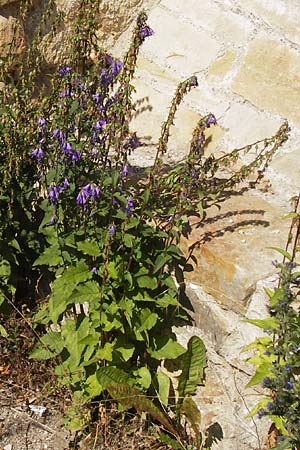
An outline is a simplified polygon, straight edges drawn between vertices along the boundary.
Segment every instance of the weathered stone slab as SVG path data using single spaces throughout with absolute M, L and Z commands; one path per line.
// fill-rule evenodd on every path
M 269 248 L 270 246 L 284 247 L 289 225 L 287 221 L 282 220 L 282 210 L 272 205 L 250 192 L 245 192 L 242 197 L 234 195 L 220 204 L 220 211 L 215 206 L 210 209 L 203 224 L 195 217 L 190 219 L 192 226 L 192 231 L 188 239 L 182 238 L 181 247 L 186 255 L 191 248 L 195 249 L 192 254 L 196 261 L 189 260 L 194 270 L 185 273 L 186 279 L 195 284 L 201 285 L 204 290 L 211 295 L 224 307 L 238 313 L 245 313 L 248 301 L 255 289 L 256 283 L 270 275 L 274 269 L 271 264 L 272 260 L 278 257 L 277 253 Z
M 209 78 L 210 79 L 214 77 L 221 79 L 225 77 L 232 68 L 237 56 L 236 52 L 235 52 L 231 50 L 227 50 L 222 57 L 219 58 L 214 61 L 209 68 L 208 72 Z
M 217 41 L 208 35 L 205 31 L 195 28 L 189 23 L 183 21 L 180 17 L 176 17 L 171 14 L 162 7 L 155 7 L 150 14 L 148 22 L 155 32 L 155 35 L 148 39 L 144 44 L 142 50 L 142 55 L 157 63 L 166 69 L 177 74 L 180 77 L 187 77 L 207 67 L 216 56 L 219 49 L 220 45 Z
M 182 0 L 162 0 L 161 4 L 181 17 L 185 17 L 196 27 L 205 29 L 225 43 L 236 43 L 243 44 L 247 39 L 253 27 L 247 18 L 227 10 L 226 12 L 217 4 L 212 0 L 206 0 L 205 3 L 199 3 L 199 0 L 189 0 L 184 3 L 184 8 L 183 5 Z M 197 51 L 202 48 L 203 43 L 199 41 L 200 46 L 197 46 Z M 210 52 L 210 48 L 206 46 L 208 54 Z
M 253 14 L 262 19 L 271 27 L 276 29 L 291 41 L 299 45 L 300 43 L 299 16 L 300 18 L 300 4 L 298 0 L 243 0 L 239 1 L 241 8 Z
M 227 111 L 220 121 L 222 126 L 229 131 L 232 144 L 238 147 L 242 147 L 246 145 L 271 136 L 274 135 L 279 128 L 282 122 L 279 118 L 273 117 L 266 113 L 258 111 L 257 109 L 250 105 L 245 103 L 235 103 Z
M 176 90 L 177 84 L 171 79 L 162 84 L 153 86 L 137 78 L 134 83 L 136 90 L 134 97 L 136 104 L 136 113 L 134 118 L 131 123 L 132 130 L 136 131 L 142 142 L 147 145 L 132 154 L 129 161 L 133 164 L 142 165 L 148 165 L 153 162 L 155 155 L 155 149 L 153 145 L 157 143 L 160 136 L 162 122 L 166 120 L 171 101 Z M 179 106 L 171 132 L 169 141 L 168 152 L 166 156 L 166 162 L 171 163 L 182 160 L 188 153 L 193 131 L 201 116 L 184 104 Z M 208 142 L 206 150 L 209 153 L 214 150 L 223 134 L 223 130 L 217 126 L 209 129 L 206 134 Z
M 249 100 L 259 108 L 268 110 L 281 115 L 299 124 L 300 122 L 300 104 L 298 100 L 300 95 L 300 56 L 297 52 L 290 50 L 285 46 L 273 40 L 267 39 L 256 39 L 251 45 L 245 57 L 243 65 L 233 82 L 232 87 L 233 91 Z
M 4 57 L 8 55 L 12 52 L 17 58 L 22 55 L 25 50 L 26 46 L 24 31 L 18 21 L 14 17 L 10 16 L 8 18 L 0 16 L 0 57 Z M 14 61 L 15 64 L 18 61 Z

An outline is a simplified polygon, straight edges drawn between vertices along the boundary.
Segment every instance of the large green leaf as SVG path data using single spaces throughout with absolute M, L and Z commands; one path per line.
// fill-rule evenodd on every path
M 157 359 L 174 359 L 183 354 L 185 351 L 184 347 L 171 337 L 160 336 L 155 338 L 155 344 L 154 348 L 149 348 L 148 351 L 151 356 Z
M 170 377 L 161 371 L 158 371 L 156 375 L 158 386 L 158 396 L 161 403 L 166 407 L 168 406 L 169 399 L 170 383 Z
M 266 331 L 270 330 L 274 330 L 278 329 L 279 325 L 278 320 L 274 317 L 269 317 L 265 319 L 247 319 L 243 320 L 244 322 L 252 324 Z
M 60 332 L 49 331 L 49 332 L 42 336 L 40 340 L 34 349 L 31 353 L 29 357 L 42 360 L 51 358 L 56 356 L 60 354 L 64 347 L 64 342 Z
M 97 370 L 97 377 L 101 386 L 108 391 L 112 398 L 122 404 L 124 408 L 128 409 L 133 408 L 140 412 L 146 412 L 151 415 L 154 419 L 158 421 L 169 431 L 176 436 L 178 433 L 167 416 L 155 405 L 151 399 L 142 394 L 139 390 L 132 386 L 133 381 L 126 372 L 114 367 L 104 367 Z
M 83 254 L 85 254 L 96 257 L 99 256 L 100 256 L 101 253 L 97 242 L 94 240 L 90 241 L 86 240 L 85 241 L 81 241 L 77 243 L 77 248 L 83 252 Z
M 144 275 L 137 278 L 137 283 L 140 288 L 156 289 L 158 285 L 157 280 L 154 276 L 151 277 L 147 275 Z
M 76 266 L 72 266 L 65 270 L 65 272 L 58 278 L 54 281 L 52 294 L 49 301 L 49 316 L 54 324 L 56 324 L 60 317 L 65 311 L 68 305 L 76 303 L 79 298 L 71 297 L 75 289 L 81 282 L 85 282 L 92 278 L 92 273 L 84 262 L 80 261 Z M 90 294 L 91 285 L 89 283 L 86 294 Z
M 186 396 L 193 395 L 196 393 L 196 389 L 198 385 L 203 384 L 204 378 L 204 369 L 206 366 L 206 349 L 204 344 L 200 337 L 194 336 L 189 339 L 187 350 L 178 360 L 179 362 L 179 367 L 183 370 L 178 380 L 178 385 L 179 405 Z
M 46 265 L 52 267 L 50 266 L 55 266 L 62 265 L 63 261 L 61 249 L 58 244 L 54 244 L 49 247 L 46 248 L 42 255 L 41 255 L 34 261 L 33 266 Z

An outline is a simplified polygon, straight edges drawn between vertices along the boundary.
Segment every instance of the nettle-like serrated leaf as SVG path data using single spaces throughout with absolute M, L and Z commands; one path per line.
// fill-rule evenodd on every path
M 9 261 L 5 260 L 2 260 L 0 263 L 0 278 L 4 278 L 2 279 L 7 280 L 9 278 L 11 271 L 11 267 Z
M 156 304 L 160 306 L 161 308 L 165 308 L 168 306 L 179 306 L 179 302 L 178 301 L 177 296 L 173 296 L 169 294 L 165 294 L 161 297 L 157 297 L 156 302 Z
M 148 351 L 151 356 L 159 360 L 164 359 L 175 359 L 181 355 L 185 353 L 185 348 L 171 337 L 159 336 L 154 339 L 155 344 L 154 348 L 148 348 Z
M 76 287 L 72 294 L 72 302 L 75 304 L 82 304 L 86 302 L 90 303 L 94 301 L 96 298 L 98 301 L 100 294 L 100 289 L 99 284 L 95 281 L 87 281 L 87 282 Z
M 86 240 L 85 241 L 81 241 L 77 243 L 77 248 L 84 254 L 96 257 L 99 256 L 100 256 L 101 252 L 97 243 L 95 240 L 90 241 Z
M 158 396 L 161 403 L 166 407 L 167 407 L 169 402 L 170 382 L 170 377 L 161 371 L 158 371 L 156 375 L 157 382 L 158 386 Z
M 76 320 L 71 319 L 67 319 L 63 325 L 61 325 L 61 334 L 64 341 L 64 345 L 70 355 L 65 362 L 68 366 L 71 373 L 75 371 L 80 365 L 86 345 L 84 342 L 84 338 L 88 336 L 90 332 L 91 324 L 88 317 L 84 317 L 84 319 L 78 324 Z
M 58 244 L 54 244 L 49 247 L 46 248 L 42 255 L 41 255 L 34 261 L 33 266 L 46 265 L 51 267 L 56 266 L 62 265 L 64 261 L 63 260 L 61 250 Z
M 189 396 L 184 398 L 183 402 L 181 405 L 180 410 L 181 414 L 184 414 L 194 432 L 196 441 L 196 444 L 197 450 L 200 450 L 202 442 L 202 437 L 199 426 L 201 421 L 201 414 L 194 400 Z
M 29 358 L 34 359 L 46 360 L 54 357 L 60 354 L 64 347 L 64 342 L 60 332 L 49 331 L 49 332 L 42 336 L 40 340 L 36 346 L 30 354 Z
M 254 341 L 242 348 L 241 352 L 245 352 L 250 350 L 253 349 L 262 350 L 262 353 L 271 345 L 273 341 L 272 340 L 269 336 L 264 336 L 258 338 Z
M 206 366 L 206 349 L 204 344 L 201 338 L 197 336 L 192 336 L 189 341 L 187 349 L 185 353 L 178 359 L 179 363 L 179 367 L 182 369 L 182 373 L 178 378 L 178 387 L 179 403 L 181 403 L 186 396 L 195 395 L 197 386 L 203 384 L 204 380 L 204 370 Z
M 133 381 L 128 374 L 124 371 L 116 367 L 111 366 L 107 366 L 105 367 L 101 367 L 97 370 L 96 374 L 99 382 L 103 387 L 105 390 L 111 384 L 120 382 L 121 383 L 126 383 L 133 384 Z
M 84 262 L 80 261 L 76 266 L 72 266 L 65 270 L 62 275 L 55 280 L 53 284 L 52 294 L 49 301 L 49 316 L 51 321 L 56 324 L 59 318 L 65 311 L 68 305 L 75 304 L 76 302 L 76 298 L 72 298 L 72 294 L 77 286 L 82 282 L 86 282 L 92 278 L 92 274 L 88 267 Z

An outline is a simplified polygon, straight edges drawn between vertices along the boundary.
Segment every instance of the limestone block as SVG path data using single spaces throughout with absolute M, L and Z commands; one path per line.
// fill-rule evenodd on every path
M 272 117 L 268 114 L 258 111 L 257 109 L 246 103 L 234 103 L 225 114 L 220 121 L 221 125 L 227 130 L 230 137 L 230 142 L 232 142 L 233 146 L 240 147 L 253 143 L 257 141 L 274 135 L 281 125 L 281 121 L 273 116 Z
M 233 64 L 236 59 L 236 52 L 235 52 L 231 50 L 227 50 L 223 56 L 217 59 L 213 62 L 209 68 L 208 73 L 210 79 L 214 77 L 219 78 L 217 79 L 223 78 L 226 76 L 233 66 Z
M 96 32 L 99 45 L 109 51 L 112 51 L 117 41 L 127 28 L 134 23 L 139 12 L 145 9 L 149 9 L 157 0 L 118 0 L 117 2 L 113 0 L 102 0 L 99 4 L 99 8 L 96 12 L 96 20 L 98 27 Z M 53 41 L 47 46 L 46 59 L 49 62 L 57 62 L 62 53 L 65 48 L 66 40 L 72 24 L 76 18 L 79 0 L 55 0 L 58 8 L 66 13 L 66 18 L 63 30 L 57 33 Z M 129 44 L 130 34 L 129 32 L 125 39 L 121 39 L 118 50 L 119 56 L 125 52 Z
M 207 349 L 208 366 L 205 370 L 205 385 L 198 388 L 197 393 L 194 399 L 201 412 L 201 430 L 204 431 L 211 427 L 218 432 L 211 448 L 215 450 L 256 450 L 263 447 L 270 422 L 266 417 L 260 420 L 246 418 L 247 414 L 258 402 L 258 394 L 263 395 L 263 390 L 259 387 L 244 389 L 254 372 L 253 367 L 243 362 L 241 356 L 236 352 L 234 363 L 228 361 L 210 344 L 205 331 L 198 327 L 189 326 L 174 330 L 181 345 L 186 345 L 191 336 L 198 335 L 203 339 Z M 251 343 L 252 333 L 247 343 Z
M 187 77 L 206 68 L 216 56 L 220 46 L 218 42 L 202 30 L 197 29 L 190 24 L 181 20 L 180 17 L 173 16 L 164 9 L 160 7 L 154 8 L 149 16 L 149 25 L 155 30 L 155 35 L 148 39 L 144 44 L 142 50 L 142 55 L 160 65 L 169 71 L 175 73 L 181 78 Z
M 297 195 L 299 191 L 300 179 L 299 151 L 299 148 L 295 148 L 292 152 L 281 155 L 277 157 L 271 162 L 270 167 L 271 169 L 268 175 L 272 181 L 272 187 L 277 194 L 281 194 L 282 198 L 285 195 L 287 202 L 293 195 Z
M 238 313 L 245 312 L 249 298 L 253 294 L 257 281 L 270 275 L 273 269 L 271 261 L 278 257 L 275 251 L 268 248 L 272 246 L 283 247 L 287 236 L 289 224 L 281 219 L 283 211 L 248 191 L 242 197 L 235 195 L 228 198 L 220 204 L 220 211 L 215 206 L 207 211 L 207 216 L 204 222 L 200 223 L 196 217 L 190 219 L 192 231 L 188 239 L 182 237 L 181 246 L 184 253 L 188 255 L 188 249 L 194 247 L 193 253 L 194 261 L 190 258 L 189 263 L 193 266 L 193 270 L 185 273 L 186 279 L 195 284 L 201 285 L 205 291 L 211 295 L 224 307 Z
M 208 31 L 224 43 L 233 43 L 239 45 L 243 45 L 246 41 L 253 28 L 250 21 L 245 17 L 230 11 L 224 11 L 222 7 L 218 5 L 212 0 L 207 0 L 203 3 L 198 0 L 185 0 L 183 8 L 182 0 L 162 0 L 161 4 L 177 14 L 187 18 L 194 26 Z M 207 51 L 210 52 L 210 47 L 206 47 Z M 199 41 L 201 46 L 203 45 L 201 41 Z
M 300 43 L 299 16 L 300 18 L 300 4 L 298 0 L 243 0 L 239 1 L 240 7 L 262 19 L 273 28 L 274 28 L 283 34 L 289 40 L 299 45 Z
M 22 55 L 26 48 L 26 42 L 25 38 L 24 31 L 21 26 L 17 19 L 11 16 L 5 17 L 0 16 L 0 57 L 5 57 L 11 53 L 17 56 L 17 57 Z
M 273 40 L 265 38 L 259 38 L 252 43 L 245 57 L 243 65 L 234 80 L 231 89 L 236 93 L 251 101 L 255 105 L 262 109 L 266 109 L 279 114 L 299 124 L 300 122 L 300 104 L 298 100 L 300 95 L 300 55 L 281 44 Z

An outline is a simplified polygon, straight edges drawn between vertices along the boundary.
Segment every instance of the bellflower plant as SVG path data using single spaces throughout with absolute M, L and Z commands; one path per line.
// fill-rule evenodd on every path
M 175 444 L 186 442 L 200 449 L 202 445 L 199 412 L 192 398 L 198 385 L 203 384 L 206 361 L 204 342 L 196 336 L 191 338 L 186 349 L 177 340 L 172 327 L 190 323 L 191 318 L 184 302 L 184 272 L 188 262 L 179 247 L 181 233 L 186 232 L 189 214 L 197 212 L 201 221 L 205 218 L 205 209 L 218 201 L 218 197 L 259 169 L 261 174 L 280 145 L 287 139 L 288 126 L 285 122 L 275 135 L 219 157 L 205 155 L 206 129 L 217 124 L 212 113 L 201 117 L 194 130 L 186 160 L 174 167 L 165 169 L 164 161 L 175 116 L 185 95 L 198 84 L 195 75 L 181 82 L 175 91 L 166 120 L 162 125 L 153 166 L 140 175 L 130 169 L 130 154 L 143 144 L 130 127 L 134 109 L 131 96 L 134 89 L 132 82 L 141 45 L 154 34 L 144 12 L 138 16 L 130 45 L 122 63 L 106 53 L 97 43 L 97 23 L 95 13 L 100 0 L 80 0 L 73 31 L 64 54 L 52 79 L 52 89 L 47 95 L 43 89 L 37 89 L 36 78 L 42 69 L 42 48 L 29 49 L 16 86 L 8 85 L 0 94 L 3 113 L 0 117 L 1 182 L 0 187 L 0 238 L 3 251 L 0 267 L 0 305 L 29 303 L 36 312 L 34 320 L 45 331 L 30 357 L 56 360 L 56 375 L 62 383 L 71 386 L 75 398 L 80 404 L 69 424 L 72 429 L 84 428 L 87 415 L 80 413 L 95 398 L 104 398 L 108 393 L 125 407 L 147 412 L 166 430 L 165 439 L 175 439 Z M 257 157 L 249 164 L 232 171 L 231 177 L 220 176 L 223 167 L 233 167 L 240 153 L 249 151 L 254 146 L 258 148 Z M 172 378 L 163 369 L 163 361 L 170 361 L 181 369 L 177 385 L 177 399 L 174 404 Z M 285 370 L 284 392 L 288 395 L 295 390 L 297 383 L 291 363 L 291 371 Z M 42 26 L 46 23 L 55 5 L 50 1 L 42 16 Z M 48 296 L 41 296 L 40 279 L 47 284 Z M 194 437 L 187 436 L 182 417 L 188 422 Z M 1 64 L 0 72 L 8 84 L 10 78 Z M 33 43 L 37 45 L 40 28 Z

